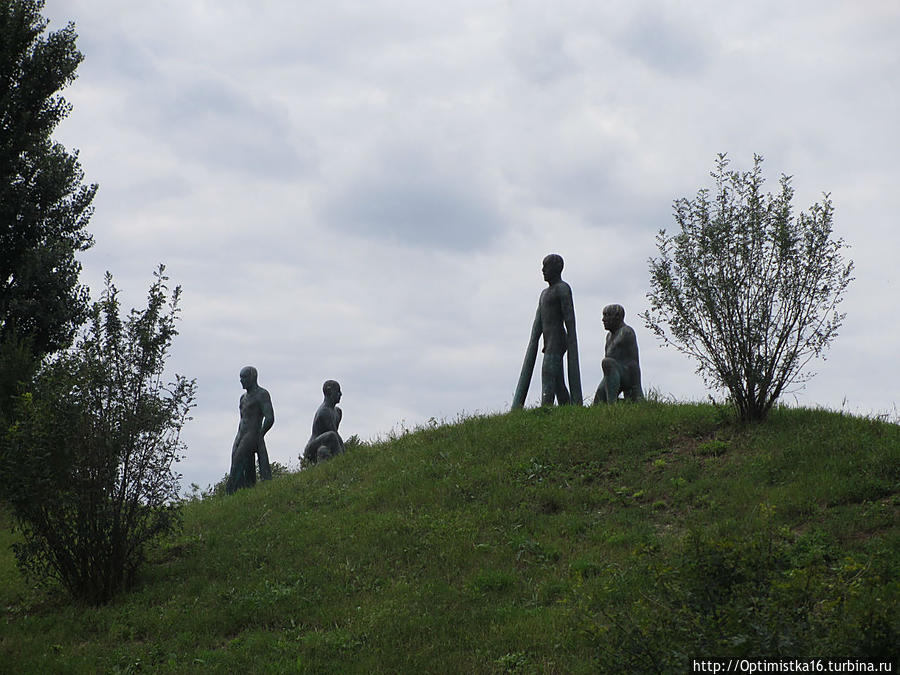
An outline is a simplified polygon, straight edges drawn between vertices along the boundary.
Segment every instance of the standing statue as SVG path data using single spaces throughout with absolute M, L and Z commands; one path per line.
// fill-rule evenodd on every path
M 564 265 L 562 257 L 556 254 L 550 254 L 544 258 L 542 266 L 543 275 L 549 286 L 541 292 L 528 346 L 512 405 L 513 409 L 523 408 L 535 365 L 539 337 L 543 336 L 543 359 L 541 372 L 542 386 L 541 405 L 546 406 L 552 405 L 555 398 L 560 405 L 567 404 L 582 405 L 582 396 L 573 300 L 570 285 L 560 278 Z M 567 353 L 567 359 L 570 392 L 566 389 L 563 365 L 563 357 Z
M 605 357 L 602 362 L 604 376 L 595 394 L 593 405 L 615 402 L 621 392 L 625 399 L 634 401 L 643 399 L 637 340 L 634 330 L 624 322 L 625 311 L 622 305 L 612 303 L 603 309 L 602 322 L 608 332 L 605 345 Z
M 274 424 L 274 413 L 269 392 L 257 384 L 258 373 L 255 367 L 247 366 L 242 368 L 239 375 L 241 384 L 246 391 L 241 397 L 239 405 L 240 417 L 239 425 L 232 449 L 230 473 L 226 485 L 226 493 L 231 494 L 239 489 L 256 485 L 256 455 L 259 459 L 259 471 L 261 479 L 266 480 L 271 479 L 271 471 L 264 436 Z
M 342 394 L 339 383 L 333 380 L 327 380 L 323 385 L 324 400 L 318 409 L 314 417 L 311 436 L 302 454 L 302 458 L 308 464 L 314 464 L 321 460 L 330 458 L 344 451 L 344 443 L 338 432 L 338 428 L 342 418 L 342 411 L 336 404 L 340 401 Z

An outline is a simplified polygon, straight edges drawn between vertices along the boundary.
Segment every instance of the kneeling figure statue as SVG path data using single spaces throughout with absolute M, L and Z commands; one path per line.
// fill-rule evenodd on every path
M 610 304 L 603 309 L 602 319 L 604 327 L 608 332 L 605 345 L 605 357 L 602 362 L 604 376 L 595 394 L 593 405 L 615 402 L 621 392 L 626 400 L 643 400 L 637 341 L 633 328 L 624 323 L 625 311 L 621 304 Z
M 308 464 L 314 464 L 321 460 L 330 458 L 344 451 L 344 443 L 338 432 L 338 428 L 342 417 L 342 410 L 335 405 L 340 401 L 342 395 L 339 383 L 333 380 L 327 380 L 323 385 L 324 400 L 318 409 L 314 417 L 311 436 L 302 454 L 301 458 Z

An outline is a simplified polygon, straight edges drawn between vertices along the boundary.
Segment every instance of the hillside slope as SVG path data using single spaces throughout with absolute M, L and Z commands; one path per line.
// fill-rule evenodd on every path
M 323 464 L 235 494 L 188 503 L 183 534 L 157 552 L 134 591 L 99 609 L 73 607 L 53 591 L 29 589 L 19 578 L 6 545 L 0 553 L 0 596 L 5 614 L 0 640 L 0 668 L 26 672 L 560 672 L 681 672 L 689 658 L 716 656 L 894 658 L 900 635 L 900 426 L 821 411 L 777 409 L 765 425 L 732 427 L 713 406 L 648 403 L 593 409 L 537 409 L 437 426 L 355 450 Z

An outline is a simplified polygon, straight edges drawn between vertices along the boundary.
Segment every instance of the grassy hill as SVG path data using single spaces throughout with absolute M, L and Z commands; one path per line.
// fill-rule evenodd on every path
M 230 497 L 215 497 L 188 503 L 181 537 L 156 551 L 136 589 L 103 608 L 73 607 L 57 591 L 31 589 L 17 576 L 6 531 L 0 537 L 0 600 L 4 613 L 0 641 L 0 670 L 22 672 L 407 672 L 502 673 L 683 672 L 689 658 L 718 656 L 895 658 L 900 640 L 900 426 L 823 411 L 776 409 L 766 424 L 737 428 L 712 406 L 649 403 L 594 409 L 538 409 L 435 426 L 355 450 L 309 470 L 276 479 Z

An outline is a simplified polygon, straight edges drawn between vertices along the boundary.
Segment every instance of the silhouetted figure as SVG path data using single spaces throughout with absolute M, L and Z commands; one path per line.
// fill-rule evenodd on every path
M 512 409 L 523 408 L 535 364 L 539 337 L 543 336 L 543 359 L 541 372 L 542 386 L 541 404 L 545 406 L 552 405 L 555 399 L 561 404 L 582 405 L 582 396 L 573 300 L 570 286 L 560 278 L 564 263 L 562 257 L 556 254 L 550 254 L 544 258 L 542 266 L 543 275 L 549 286 L 542 291 L 513 402 Z M 567 360 L 570 393 L 566 388 L 562 357 L 567 354 Z
M 246 391 L 241 397 L 239 405 L 240 419 L 238 430 L 233 444 L 229 477 L 226 483 L 226 493 L 231 494 L 239 489 L 256 485 L 256 456 L 259 456 L 259 471 L 261 479 L 266 480 L 271 479 L 271 471 L 264 436 L 274 423 L 274 413 L 269 392 L 257 384 L 258 370 L 250 365 L 240 370 L 240 383 Z
M 605 345 L 605 357 L 602 362 L 604 376 L 595 394 L 593 405 L 614 402 L 622 392 L 626 400 L 643 400 L 637 341 L 634 330 L 624 322 L 625 310 L 620 304 L 610 304 L 603 309 L 603 323 L 608 332 Z
M 333 380 L 327 380 L 323 385 L 324 400 L 318 409 L 314 417 L 311 436 L 303 452 L 302 457 L 308 464 L 314 464 L 321 460 L 330 458 L 344 451 L 344 444 L 338 430 L 342 417 L 342 410 L 335 405 L 340 401 L 342 394 L 339 383 Z

